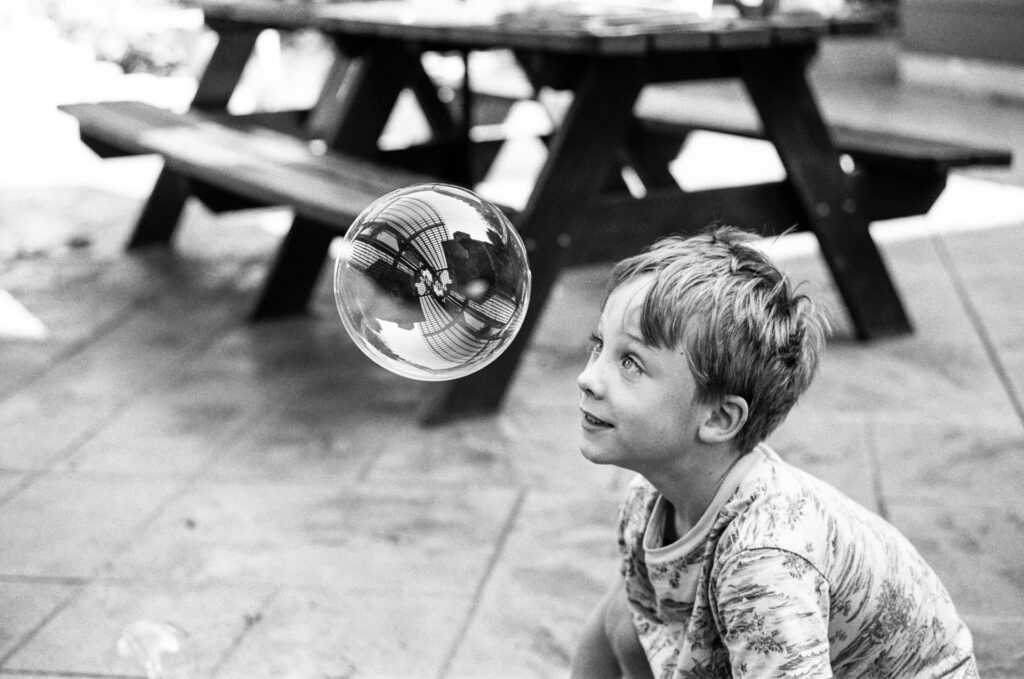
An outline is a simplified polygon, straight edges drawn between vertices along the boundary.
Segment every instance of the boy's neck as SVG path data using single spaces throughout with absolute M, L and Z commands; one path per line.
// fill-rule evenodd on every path
M 696 524 L 711 504 L 718 490 L 731 469 L 744 456 L 733 448 L 717 450 L 707 450 L 702 464 L 698 465 L 683 464 L 677 468 L 653 474 L 644 474 L 647 479 L 658 489 L 673 509 L 671 517 L 666 517 L 666 523 L 672 523 L 672 527 L 666 526 L 666 534 L 670 530 L 675 533 L 675 540 L 683 536 Z

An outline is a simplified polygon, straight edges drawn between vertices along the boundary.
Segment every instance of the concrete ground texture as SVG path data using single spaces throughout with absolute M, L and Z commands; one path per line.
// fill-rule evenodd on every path
M 187 676 L 213 679 L 383 677 L 391 678 L 564 677 L 583 620 L 617 572 L 616 511 L 629 472 L 590 464 L 578 454 L 577 372 L 581 369 L 609 266 L 593 266 L 563 273 L 500 413 L 422 429 L 413 416 L 423 386 L 381 369 L 362 355 L 341 327 L 326 279 L 306 317 L 254 324 L 246 319 L 288 216 L 282 209 L 214 215 L 190 202 L 173 248 L 124 253 L 123 245 L 160 164 L 154 157 L 101 161 L 79 144 L 74 123 L 53 108 L 91 86 L 123 95 L 124 81 L 47 52 L 49 61 L 6 62 L 4 77 L 17 94 L 0 116 L 4 164 L 0 169 L 0 677 L 146 677 L 124 633 L 148 631 Z M 832 309 L 836 327 L 814 386 L 769 441 L 785 458 L 818 475 L 896 524 L 937 570 L 974 635 L 983 678 L 1024 677 L 1024 283 L 1024 187 L 1017 165 L 1007 170 L 957 173 L 930 214 L 871 227 L 916 329 L 912 335 L 857 343 L 812 237 L 796 234 L 764 245 L 783 268 Z M 959 134 L 970 123 L 977 136 L 1016 145 L 1024 138 L 1024 105 L 894 89 L 895 95 L 838 100 L 875 116 L 900 99 L 897 123 Z M 21 33 L 13 37 L 22 56 L 54 46 Z M 736 148 L 730 164 L 757 164 L 764 149 Z M 179 83 L 150 84 L 138 86 L 173 99 Z M 835 92 L 870 91 L 865 83 L 835 83 Z

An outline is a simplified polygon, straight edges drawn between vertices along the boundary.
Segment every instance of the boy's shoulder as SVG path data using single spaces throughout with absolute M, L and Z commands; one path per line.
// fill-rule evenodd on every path
M 761 549 L 777 549 L 801 557 L 820 569 L 826 566 L 846 539 L 858 529 L 876 525 L 877 517 L 829 484 L 785 462 L 769 447 L 761 445 L 749 454 L 760 456 L 731 497 L 721 509 L 715 523 L 717 535 L 716 561 L 720 562 L 740 552 Z
M 642 534 L 651 515 L 659 494 L 658 490 L 642 475 L 636 474 L 627 485 L 626 493 L 619 510 L 620 533 L 633 533 Z
M 714 561 L 719 564 L 740 553 L 762 549 L 780 550 L 804 559 L 819 570 L 827 570 L 835 561 L 838 555 L 860 547 L 857 543 L 867 540 L 874 545 L 891 541 L 891 528 L 879 517 L 824 481 L 784 461 L 774 450 L 762 444 L 747 454 L 746 470 L 738 484 L 722 505 L 711 510 L 715 515 L 705 541 L 714 544 Z M 636 475 L 629 484 L 620 511 L 619 536 L 625 544 L 640 543 L 661 493 L 644 476 Z

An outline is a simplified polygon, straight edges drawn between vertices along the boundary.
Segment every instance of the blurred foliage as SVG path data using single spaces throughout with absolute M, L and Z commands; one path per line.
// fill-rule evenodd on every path
M 125 73 L 150 73 L 158 75 L 173 75 L 194 70 L 191 60 L 203 31 L 201 12 L 183 0 L 34 0 L 35 9 L 53 21 L 64 38 L 73 43 L 84 45 L 91 49 L 97 60 L 117 63 Z

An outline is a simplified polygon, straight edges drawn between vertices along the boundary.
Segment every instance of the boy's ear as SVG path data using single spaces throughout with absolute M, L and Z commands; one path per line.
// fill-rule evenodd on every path
M 726 395 L 715 404 L 709 407 L 707 416 L 698 431 L 698 436 L 703 443 L 721 443 L 730 441 L 736 437 L 748 419 L 749 413 L 749 406 L 744 398 L 733 395 Z

